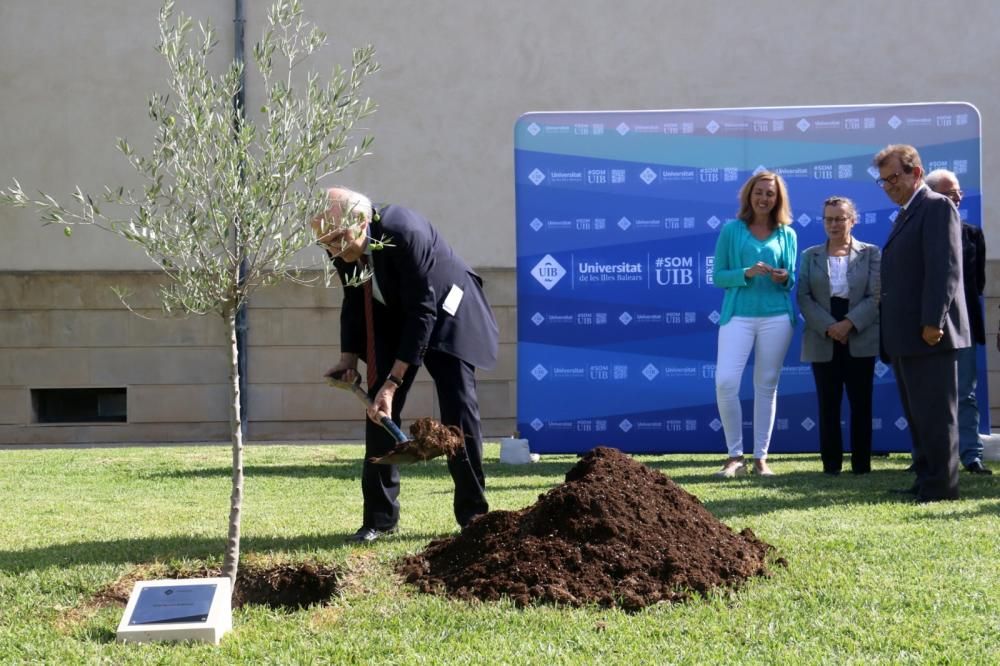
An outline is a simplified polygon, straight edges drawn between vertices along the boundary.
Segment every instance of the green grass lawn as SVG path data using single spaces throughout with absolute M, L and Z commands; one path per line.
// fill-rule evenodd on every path
M 872 475 L 824 477 L 817 456 L 772 456 L 776 477 L 722 481 L 711 476 L 722 456 L 684 455 L 639 457 L 699 497 L 714 514 L 735 529 L 749 527 L 790 562 L 770 579 L 755 579 L 738 592 L 632 614 L 598 609 L 516 608 L 508 603 L 471 605 L 416 593 L 393 576 L 393 562 L 401 555 L 421 550 L 430 539 L 456 533 L 451 510 L 451 480 L 440 460 L 403 469 L 401 534 L 365 549 L 342 541 L 360 525 L 360 446 L 248 446 L 243 527 L 243 558 L 288 561 L 315 559 L 347 570 L 344 593 L 326 606 L 287 613 L 259 607 L 234 612 L 234 629 L 219 645 L 120 645 L 113 642 L 121 608 L 89 609 L 90 596 L 143 562 L 221 564 L 229 493 L 229 448 L 221 446 L 0 451 L 0 663 L 192 663 L 508 664 L 899 663 L 1000 664 L 1000 477 L 962 476 L 962 501 L 930 505 L 911 505 L 888 489 L 909 486 L 908 457 L 876 458 Z M 537 465 L 514 467 L 499 465 L 497 445 L 487 446 L 488 495 L 493 509 L 522 509 L 558 483 L 576 460 L 573 456 L 544 457 Z

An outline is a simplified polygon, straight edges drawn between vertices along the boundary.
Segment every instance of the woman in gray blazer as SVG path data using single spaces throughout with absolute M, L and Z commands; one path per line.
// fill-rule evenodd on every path
M 851 471 L 857 475 L 870 472 L 872 429 L 872 401 L 874 369 L 879 343 L 878 293 L 881 257 L 879 247 L 856 240 L 851 233 L 857 219 L 855 204 L 845 197 L 833 196 L 824 201 L 823 221 L 828 241 L 805 249 L 801 257 L 797 300 L 805 322 L 801 359 L 812 364 L 818 402 L 820 449 L 824 473 L 834 475 L 840 474 L 843 460 L 843 447 L 840 420 L 842 395 L 846 387 L 850 410 Z

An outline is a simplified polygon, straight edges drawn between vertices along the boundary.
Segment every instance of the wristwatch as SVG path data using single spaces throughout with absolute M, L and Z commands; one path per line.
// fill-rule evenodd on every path
M 402 387 L 403 383 L 403 379 L 400 378 L 392 374 L 387 376 L 386 381 L 391 383 L 397 387 Z

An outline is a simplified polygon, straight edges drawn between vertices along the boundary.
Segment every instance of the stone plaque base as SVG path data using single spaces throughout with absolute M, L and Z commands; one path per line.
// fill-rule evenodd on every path
M 197 579 L 140 581 L 135 584 L 117 631 L 117 642 L 192 641 L 218 644 L 222 636 L 232 628 L 231 591 L 229 578 L 223 577 Z

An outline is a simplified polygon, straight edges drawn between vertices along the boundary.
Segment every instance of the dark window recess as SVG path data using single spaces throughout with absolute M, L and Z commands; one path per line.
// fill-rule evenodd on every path
M 31 393 L 35 422 L 40 423 L 122 422 L 127 422 L 127 388 L 82 388 L 80 389 L 32 389 Z

